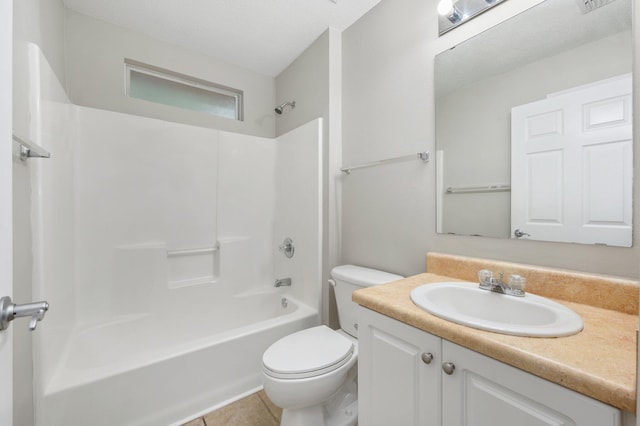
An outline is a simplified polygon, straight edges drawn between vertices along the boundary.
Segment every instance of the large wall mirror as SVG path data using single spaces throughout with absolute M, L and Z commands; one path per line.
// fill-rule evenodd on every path
M 547 0 L 436 56 L 435 67 L 437 194 L 437 229 L 439 233 L 611 245 L 629 247 L 632 242 L 632 167 L 633 163 L 631 75 L 632 69 L 632 0 L 613 0 L 593 10 L 582 10 L 577 0 Z

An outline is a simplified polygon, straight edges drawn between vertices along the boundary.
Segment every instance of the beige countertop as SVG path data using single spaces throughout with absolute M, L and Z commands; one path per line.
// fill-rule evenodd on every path
M 571 308 L 583 318 L 584 330 L 576 335 L 557 338 L 534 338 L 504 335 L 463 326 L 434 316 L 414 305 L 410 298 L 411 290 L 421 285 L 441 281 L 458 281 L 454 278 L 430 273 L 425 273 L 391 283 L 359 290 L 353 293 L 353 300 L 360 305 L 475 351 L 626 411 L 636 413 L 636 331 L 638 327 L 638 315 L 557 299 L 553 299 Z

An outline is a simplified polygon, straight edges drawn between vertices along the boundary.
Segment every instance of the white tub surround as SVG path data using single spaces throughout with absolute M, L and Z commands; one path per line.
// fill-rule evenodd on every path
M 29 137 L 51 152 L 51 158 L 33 167 L 34 299 L 50 301 L 51 308 L 35 336 L 34 374 L 37 424 L 49 426 L 72 424 L 135 425 L 168 424 L 209 409 L 260 386 L 261 354 L 272 342 L 289 333 L 318 324 L 321 295 L 321 163 L 322 119 L 317 119 L 273 140 L 72 105 L 41 54 L 36 51 L 24 61 L 26 80 L 25 127 Z M 286 258 L 277 248 L 287 236 L 293 239 L 297 250 L 294 258 Z M 274 288 L 274 279 L 287 277 L 292 280 L 292 287 Z

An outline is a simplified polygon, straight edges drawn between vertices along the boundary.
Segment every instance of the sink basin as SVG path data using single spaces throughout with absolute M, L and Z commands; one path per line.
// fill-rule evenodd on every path
M 479 288 L 478 284 L 461 282 L 440 282 L 417 287 L 411 293 L 411 300 L 419 307 L 436 316 L 462 325 L 504 334 L 533 337 L 559 337 L 575 334 L 583 330 L 583 322 L 579 315 L 565 306 L 540 296 L 528 293 L 523 298 L 491 292 Z

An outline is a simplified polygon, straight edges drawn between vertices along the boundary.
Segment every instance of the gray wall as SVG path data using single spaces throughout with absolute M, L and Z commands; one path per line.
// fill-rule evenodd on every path
M 293 129 L 318 117 L 328 119 L 329 107 L 329 89 L 330 79 L 329 70 L 330 40 L 330 31 L 327 30 L 310 45 L 301 55 L 276 77 L 275 84 L 277 96 L 273 106 L 289 101 L 296 101 L 296 107 L 292 109 L 287 106 L 282 115 L 277 115 L 271 107 L 270 111 L 275 118 L 277 137 Z
M 439 38 L 437 34 L 437 15 L 435 3 L 416 0 L 383 0 L 380 4 L 343 33 L 343 154 L 345 163 L 357 163 L 414 153 L 425 150 L 435 153 L 434 130 L 433 60 L 436 54 L 525 9 L 540 0 L 512 0 Z M 638 238 L 640 234 L 639 173 L 635 174 L 634 187 L 635 248 L 618 248 L 457 236 L 436 234 L 435 195 L 435 162 L 424 166 L 418 161 L 362 170 L 346 178 L 343 185 L 343 261 L 375 267 L 407 275 L 424 271 L 424 253 L 431 251 L 474 256 L 636 278 L 638 274 Z M 636 35 L 634 48 L 637 56 L 640 43 Z M 637 86 L 640 78 L 636 73 L 634 80 Z M 640 133 L 636 125 L 635 138 Z
M 273 78 L 240 68 L 206 56 L 149 37 L 66 9 L 65 31 L 67 78 L 67 92 L 74 104 L 137 115 L 263 137 L 272 137 L 276 134 L 273 110 L 275 103 L 275 86 Z M 244 91 L 244 122 L 217 117 L 203 112 L 189 111 L 127 97 L 124 93 L 124 58 L 134 60 Z
M 24 41 L 32 42 L 39 45 L 59 80 L 64 85 L 66 81 L 65 70 L 64 33 L 64 8 L 62 0 L 14 0 L 14 39 Z
M 334 299 L 327 284 L 330 268 L 338 263 L 340 256 L 339 214 L 340 210 L 339 198 L 340 188 L 341 136 L 341 33 L 333 29 L 328 29 L 316 40 L 291 64 L 276 78 L 277 104 L 295 100 L 297 105 L 294 109 L 286 108 L 282 115 L 276 115 L 276 136 L 280 135 L 318 117 L 324 118 L 323 139 L 323 225 L 323 309 L 322 316 L 325 323 L 337 326 Z

